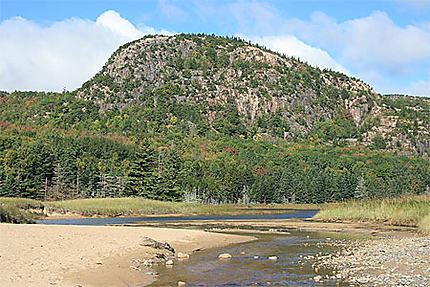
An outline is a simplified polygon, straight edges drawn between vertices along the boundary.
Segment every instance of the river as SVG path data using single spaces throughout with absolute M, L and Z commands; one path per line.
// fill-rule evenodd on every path
M 303 258 L 305 256 L 314 255 L 320 252 L 326 253 L 336 251 L 332 248 L 318 246 L 319 242 L 336 239 L 344 239 L 347 235 L 322 233 L 297 232 L 286 235 L 256 235 L 259 239 L 253 242 L 239 244 L 226 247 L 202 251 L 195 254 L 188 260 L 180 261 L 171 267 L 161 266 L 154 269 L 161 275 L 150 287 L 177 286 L 178 281 L 186 282 L 188 286 L 322 286 L 350 286 L 346 284 L 335 280 L 322 279 L 323 282 L 316 282 L 312 279 L 318 275 L 333 275 L 333 270 L 320 270 L 316 272 L 311 263 Z M 218 260 L 218 255 L 225 252 L 230 253 L 233 257 L 228 260 Z M 277 256 L 277 260 L 270 260 L 269 256 Z
M 268 234 L 254 233 L 258 240 L 251 242 L 233 245 L 221 248 L 205 250 L 193 254 L 190 259 L 175 262 L 173 266 L 167 267 L 163 265 L 154 267 L 156 272 L 160 274 L 155 282 L 149 286 L 155 287 L 166 286 L 177 286 L 177 281 L 184 281 L 189 286 L 320 286 L 349 286 L 335 280 L 323 278 L 323 283 L 314 281 L 313 278 L 318 275 L 333 275 L 333 270 L 315 270 L 310 262 L 302 257 L 321 253 L 335 252 L 331 247 L 321 247 L 320 242 L 336 239 L 348 239 L 349 235 L 343 234 L 291 231 L 285 234 Z M 218 216 L 164 217 L 126 217 L 102 218 L 52 219 L 38 220 L 39 224 L 88 225 L 101 225 L 120 224 L 154 222 L 195 221 L 215 220 L 219 221 L 233 219 L 248 220 L 265 220 L 299 218 L 311 218 L 317 211 L 315 210 L 291 210 L 282 214 L 258 215 Z M 217 258 L 220 253 L 230 253 L 233 257 L 229 260 L 221 260 Z M 277 256 L 276 260 L 269 259 L 270 256 Z
M 284 213 L 275 214 L 245 215 L 214 216 L 183 216 L 137 217 L 103 217 L 99 218 L 95 217 L 85 218 L 72 218 L 46 219 L 38 220 L 37 223 L 42 224 L 71 225 L 105 225 L 120 224 L 150 222 L 148 221 L 155 222 L 156 221 L 161 222 L 170 221 L 168 222 L 177 221 L 202 221 L 217 220 L 215 221 L 240 219 L 241 220 L 262 220 L 285 219 L 297 218 L 302 219 L 313 217 L 319 210 L 302 210 L 286 209 Z

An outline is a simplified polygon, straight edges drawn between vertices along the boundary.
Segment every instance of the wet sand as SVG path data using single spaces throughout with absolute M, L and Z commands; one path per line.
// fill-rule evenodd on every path
M 236 243 L 246 242 L 255 239 L 254 237 L 204 232 L 197 230 L 186 230 L 144 227 L 146 228 L 96 226 L 65 226 L 0 224 L 0 286 L 4 287 L 59 286 L 126 286 L 147 285 L 155 279 L 154 275 L 132 269 L 132 260 L 153 258 L 158 251 L 153 248 L 140 245 L 148 237 L 161 242 L 167 242 L 178 252 L 192 253 L 193 251 Z
M 316 232 L 336 232 L 352 234 L 367 235 L 380 235 L 384 236 L 393 235 L 405 237 L 415 236 L 417 229 L 413 227 L 386 225 L 381 223 L 361 222 L 326 222 L 321 220 L 309 219 L 293 219 L 248 220 L 214 220 L 178 222 L 147 222 L 128 224 L 124 225 L 131 226 L 162 227 L 168 227 L 173 228 L 177 227 L 186 228 L 195 228 L 204 229 L 208 231 L 224 232 L 245 232 L 254 233 L 262 230 L 266 233 L 273 233 L 286 232 L 293 230 Z

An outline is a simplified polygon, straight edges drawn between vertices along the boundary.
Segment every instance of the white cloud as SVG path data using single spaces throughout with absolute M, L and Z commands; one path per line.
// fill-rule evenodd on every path
M 406 89 L 405 88 L 405 93 L 412 95 L 423 96 L 430 97 L 430 79 L 426 80 L 422 80 L 414 82 Z
M 89 79 L 101 68 L 113 51 L 126 42 L 136 39 L 148 33 L 162 33 L 168 31 L 158 31 L 150 27 L 142 26 L 137 28 L 114 11 L 106 11 L 94 21 L 72 18 L 59 22 L 55 22 L 46 27 L 19 17 L 6 20 L 0 23 L 0 73 L 0 90 L 30 90 L 61 91 L 65 86 L 69 91 L 77 88 L 85 81 Z
M 142 32 L 135 28 L 135 26 L 125 19 L 121 17 L 118 13 L 112 10 L 110 10 L 105 12 L 97 18 L 96 23 L 97 24 L 108 29 L 120 37 L 125 37 L 131 39 L 135 39 L 143 36 Z
M 173 3 L 171 1 L 165 0 L 159 0 L 159 7 L 161 11 L 161 13 L 167 17 L 167 18 L 172 19 L 178 20 L 179 19 L 183 19 L 187 17 L 187 13 L 183 10 L 178 7 Z
M 239 0 L 220 5 L 211 1 L 194 1 L 195 11 L 199 19 L 232 34 L 248 35 L 247 38 L 287 55 L 298 57 L 312 65 L 335 70 L 358 76 L 373 85 L 380 92 L 406 92 L 416 94 L 428 94 L 429 80 L 426 71 L 430 65 L 430 22 L 415 23 L 405 26 L 398 25 L 384 12 L 377 11 L 365 17 L 340 22 L 321 12 L 314 12 L 309 21 L 285 17 L 269 2 Z M 65 87 L 69 90 L 73 90 L 95 74 L 119 45 L 138 38 L 145 34 L 172 34 L 171 32 L 142 25 L 134 25 L 114 11 L 106 11 L 95 21 L 73 18 L 43 26 L 19 17 L 6 20 L 0 23 L 0 90 L 53 90 L 60 91 Z M 160 0 L 159 7 L 164 16 L 176 19 L 182 17 L 185 12 L 175 5 L 175 0 Z M 408 4 L 415 5 L 424 4 L 414 0 Z
M 337 65 L 329 60 L 329 67 L 347 67 L 353 75 L 370 74 L 377 74 L 383 77 L 384 86 L 378 86 L 378 82 L 370 82 L 378 90 L 384 90 L 390 81 L 393 86 L 398 82 L 405 82 L 404 78 L 419 80 L 422 76 L 423 72 L 430 64 L 430 22 L 418 22 L 403 26 L 396 24 L 385 12 L 375 11 L 368 16 L 344 21 L 338 21 L 322 12 L 313 12 L 309 21 L 287 16 L 269 2 L 237 0 L 223 5 L 219 5 L 206 1 L 196 6 L 196 10 L 199 16 L 207 22 L 211 21 L 215 23 L 221 17 L 232 26 L 237 26 L 236 34 L 265 38 L 268 34 L 283 38 L 294 36 L 299 40 L 316 49 L 321 49 L 308 59 L 303 56 L 300 57 L 315 65 L 327 64 L 327 56 L 336 59 Z M 421 6 L 428 6 L 429 0 L 399 0 L 416 7 Z M 271 48 L 280 49 L 278 47 L 266 45 Z M 324 56 L 320 51 L 328 53 Z M 321 58 L 316 59 L 317 55 Z
M 234 18 L 238 25 L 238 29 L 237 27 L 239 33 L 245 33 L 250 32 L 260 34 L 265 34 L 272 31 L 281 18 L 276 8 L 265 2 L 249 1 L 238 1 L 227 5 L 227 7 L 222 8 L 219 12 L 222 17 L 226 18 L 226 14 L 231 14 Z
M 430 8 L 430 0 L 397 0 L 397 2 L 398 2 L 404 5 L 404 6 L 411 7 L 416 10 L 420 12 L 429 8 Z
M 320 50 L 308 59 L 302 58 L 313 64 L 321 66 L 321 62 L 327 65 L 327 56 L 331 55 L 340 67 L 347 67 L 351 74 L 358 75 L 366 75 L 365 79 L 378 79 L 375 81 L 368 81 L 379 91 L 386 91 L 390 85 L 395 89 L 400 83 L 404 83 L 399 89 L 412 88 L 405 79 L 409 79 L 409 83 L 416 81 L 416 86 L 425 86 L 418 80 L 422 80 L 422 75 L 430 64 L 430 22 L 418 22 L 403 26 L 396 23 L 385 12 L 375 11 L 368 16 L 344 21 L 338 21 L 322 12 L 314 12 L 309 20 L 302 20 L 292 17 L 286 17 L 275 7 L 266 2 L 239 0 L 221 7 L 206 9 L 199 9 L 207 19 L 209 12 L 216 16 L 221 15 L 225 18 L 235 19 L 239 34 L 258 36 L 264 38 L 268 33 L 283 38 L 293 35 L 299 40 L 316 49 Z M 403 1 L 415 7 L 421 6 L 428 6 L 429 0 Z M 320 51 L 329 53 L 323 56 Z M 271 48 L 280 49 L 270 45 L 266 45 Z M 331 66 L 337 66 L 330 61 Z
M 384 94 L 403 94 L 417 96 L 423 96 L 430 97 L 430 77 L 426 79 L 413 81 L 394 81 L 390 78 L 374 70 L 370 70 L 365 72 L 359 73 L 357 76 L 362 79 L 366 82 L 371 83 L 378 87 L 377 92 Z
M 392 20 L 384 12 L 376 12 L 368 17 L 345 22 L 341 25 L 343 34 L 339 34 L 339 39 L 345 42 L 342 53 L 349 60 L 355 62 L 355 65 L 365 67 L 382 65 L 388 71 L 394 74 L 399 73 L 409 74 L 411 68 L 409 65 L 415 62 L 424 60 L 429 62 L 430 58 L 430 32 L 411 25 L 404 27 L 400 27 L 394 24 Z
M 417 68 L 416 64 L 421 65 L 430 63 L 430 27 L 428 23 L 420 23 L 403 27 L 395 24 L 385 12 L 376 11 L 367 17 L 353 19 L 339 23 L 334 19 L 321 12 L 313 13 L 310 21 L 304 21 L 296 19 L 286 19 L 283 24 L 284 33 L 290 33 L 307 42 L 323 49 L 334 55 L 341 63 L 359 71 L 374 69 L 391 77 L 403 77 L 407 75 L 413 75 Z
M 322 68 L 326 68 L 342 72 L 346 74 L 350 74 L 347 69 L 335 61 L 327 52 L 323 50 L 306 44 L 295 37 L 290 35 L 284 35 L 280 36 L 273 36 L 251 37 L 243 37 L 260 44 L 265 46 L 270 49 L 289 56 L 293 56 L 305 61 L 314 66 Z

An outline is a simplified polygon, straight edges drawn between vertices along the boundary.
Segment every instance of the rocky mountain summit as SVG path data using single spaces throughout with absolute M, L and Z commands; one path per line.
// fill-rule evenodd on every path
M 136 106 L 143 107 L 151 115 L 146 121 L 158 120 L 162 126 L 180 125 L 188 132 L 200 134 L 207 130 L 234 136 L 251 137 L 282 138 L 293 141 L 304 137 L 316 143 L 343 145 L 372 145 L 407 154 L 430 154 L 430 100 L 403 96 L 380 96 L 366 83 L 338 72 L 313 67 L 297 59 L 279 54 L 236 38 L 228 38 L 205 35 L 190 35 L 182 34 L 173 36 L 147 36 L 124 45 L 113 54 L 100 72 L 75 92 L 78 98 L 94 102 L 102 113 L 114 110 L 126 111 Z

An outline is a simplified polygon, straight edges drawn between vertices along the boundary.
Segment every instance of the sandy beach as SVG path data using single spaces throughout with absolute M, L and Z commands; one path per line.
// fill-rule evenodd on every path
M 157 252 L 154 248 L 140 245 L 148 237 L 160 242 L 168 242 L 176 251 L 191 254 L 193 251 L 249 241 L 255 237 L 203 232 L 205 231 L 141 227 L 137 228 L 129 227 L 63 226 L 0 224 L 0 286 L 4 287 L 59 286 L 140 286 L 148 284 L 154 280 L 155 276 L 132 268 L 132 261 L 153 258 Z

